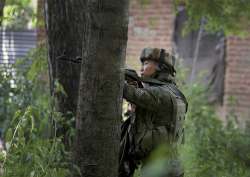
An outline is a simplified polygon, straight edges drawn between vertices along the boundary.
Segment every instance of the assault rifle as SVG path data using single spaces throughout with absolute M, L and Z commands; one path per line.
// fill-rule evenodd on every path
M 128 84 L 131 84 L 136 86 L 140 88 L 141 88 L 143 87 L 141 79 L 138 75 L 135 70 L 131 69 L 125 69 L 125 79 Z
M 119 157 L 119 173 L 118 177 L 129 177 L 133 176 L 133 174 L 138 165 L 134 158 L 135 148 L 135 142 L 134 138 L 135 130 L 135 124 L 134 126 L 135 116 L 136 116 L 134 111 L 127 109 L 127 111 L 124 115 L 128 118 L 122 123 L 121 130 L 120 148 Z M 143 87 L 141 79 L 137 74 L 135 70 L 129 69 L 125 69 L 125 81 L 130 85 L 132 85 L 138 88 L 138 87 L 142 88 Z M 131 107 L 136 105 L 133 105 L 130 103 Z
M 131 84 L 141 88 L 143 87 L 142 84 L 141 78 L 138 75 L 135 70 L 131 69 L 127 69 L 129 68 L 125 69 L 125 79 L 128 84 Z M 73 58 L 72 58 L 66 55 L 65 52 L 60 56 L 56 57 L 57 60 L 69 62 L 77 64 L 81 64 L 82 58 L 78 56 L 79 57 Z

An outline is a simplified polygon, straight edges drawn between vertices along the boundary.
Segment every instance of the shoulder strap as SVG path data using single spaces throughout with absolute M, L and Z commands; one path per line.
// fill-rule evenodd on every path
M 175 86 L 177 85 L 171 84 L 166 84 L 166 85 L 171 91 L 182 99 L 186 105 L 186 113 L 188 109 L 188 103 L 186 98 L 182 92 Z
M 168 83 L 160 81 L 156 79 L 150 78 L 141 78 L 141 82 L 144 82 L 149 84 L 158 85 L 166 85 L 174 94 L 178 96 L 183 100 L 186 105 L 186 113 L 188 109 L 188 102 L 186 98 L 182 92 L 178 89 L 176 85 L 172 83 Z

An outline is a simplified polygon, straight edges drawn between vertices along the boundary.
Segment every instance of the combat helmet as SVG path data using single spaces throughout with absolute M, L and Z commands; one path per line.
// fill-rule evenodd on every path
M 167 70 L 171 73 L 170 74 L 174 76 L 176 72 L 175 67 L 174 69 L 175 61 L 175 57 L 164 49 L 154 48 L 144 48 L 141 53 L 140 60 L 142 62 L 146 61 L 147 60 L 155 61 L 155 62 L 159 63 L 159 66 L 161 70 Z

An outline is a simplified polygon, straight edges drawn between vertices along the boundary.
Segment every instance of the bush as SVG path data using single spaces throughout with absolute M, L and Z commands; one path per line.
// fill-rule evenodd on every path
M 0 120 L 2 127 L 5 131 L 6 152 L 2 152 L 0 155 L 0 159 L 2 166 L 2 176 L 7 177 L 28 177 L 26 176 L 35 177 L 60 177 L 69 176 L 71 168 L 78 171 L 78 168 L 71 164 L 71 153 L 65 150 L 65 146 L 62 142 L 62 137 L 56 137 L 56 127 L 58 127 L 62 124 L 71 124 L 73 117 L 66 122 L 62 117 L 60 113 L 55 112 L 51 104 L 53 100 L 50 98 L 49 87 L 49 82 L 47 70 L 47 65 L 46 52 L 45 48 L 38 48 L 30 52 L 30 53 L 26 58 L 18 60 L 16 64 L 7 68 L 1 68 L 0 73 L 1 80 L 0 83 L 0 90 L 2 94 L 1 104 L 0 115 L 1 119 Z M 73 132 L 72 127 L 69 131 Z
M 237 176 L 245 177 L 249 176 L 250 172 L 249 159 L 250 161 L 250 149 L 248 148 L 250 145 L 250 137 L 239 128 L 235 120 L 233 115 L 228 118 L 227 122 L 223 122 L 217 115 L 214 107 L 210 105 L 207 101 L 206 89 L 194 84 L 189 90 L 188 99 L 190 104 L 186 122 L 186 142 L 184 146 L 181 150 L 182 158 L 185 168 L 185 176 L 190 177 L 209 177 L 213 176 L 224 177 L 222 176 L 231 177 L 239 177 Z
M 42 177 L 40 176 L 49 177 L 59 177 L 68 176 L 70 173 L 69 169 L 70 165 L 69 161 L 70 153 L 66 152 L 63 144 L 60 137 L 49 138 L 45 136 L 46 130 L 48 130 L 49 116 L 49 112 L 41 112 L 36 108 L 30 106 L 24 111 L 18 111 L 12 121 L 11 125 L 6 134 L 6 144 L 7 152 L 3 162 L 4 172 L 3 176 L 6 177 L 14 177 L 12 176 L 25 177 L 29 176 L 36 177 Z

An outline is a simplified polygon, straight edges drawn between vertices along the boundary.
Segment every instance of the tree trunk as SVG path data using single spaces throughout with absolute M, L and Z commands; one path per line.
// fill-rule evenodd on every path
M 118 177 L 118 158 L 120 129 L 123 79 L 123 74 L 122 70 L 124 63 L 127 39 L 128 11 L 128 0 L 96 0 L 86 2 L 85 15 L 86 22 L 85 23 L 84 36 L 83 57 L 80 81 L 79 98 L 76 123 L 77 133 L 75 151 L 75 161 L 80 168 L 81 172 L 84 177 Z
M 45 11 L 46 31 L 48 38 L 48 44 L 49 64 L 51 87 L 51 94 L 56 100 L 56 110 L 62 113 L 63 116 L 66 117 L 68 112 L 72 112 L 75 116 L 77 105 L 78 94 L 80 71 L 80 64 L 72 62 L 77 56 L 81 56 L 82 50 L 82 39 L 84 23 L 83 14 L 83 3 L 79 0 L 45 0 Z M 58 82 L 62 87 L 66 94 L 57 90 L 58 86 Z M 59 132 L 60 134 L 65 136 L 65 131 L 62 127 Z
M 201 20 L 200 28 L 199 29 L 197 38 L 196 43 L 194 54 L 194 57 L 192 63 L 192 68 L 190 78 L 190 84 L 191 86 L 194 81 L 196 72 L 196 68 L 198 57 L 199 57 L 200 45 L 202 38 L 205 22 L 204 16 Z

